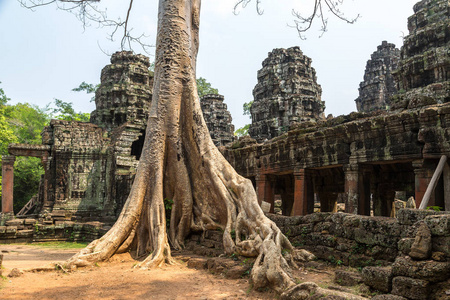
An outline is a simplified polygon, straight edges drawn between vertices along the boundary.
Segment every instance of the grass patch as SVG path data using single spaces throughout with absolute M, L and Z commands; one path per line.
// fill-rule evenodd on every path
M 56 242 L 45 242 L 29 244 L 29 245 L 34 246 L 49 248 L 60 249 L 79 249 L 84 248 L 89 244 L 86 242 L 60 242 L 54 241 Z

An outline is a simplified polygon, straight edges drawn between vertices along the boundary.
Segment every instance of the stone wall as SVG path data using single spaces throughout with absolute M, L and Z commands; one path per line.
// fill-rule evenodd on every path
M 0 223 L 0 244 L 23 243 L 55 241 L 70 241 L 89 242 L 99 238 L 105 234 L 110 227 L 100 222 L 95 222 L 77 223 L 70 221 L 56 221 L 55 224 L 47 224 L 40 222 L 36 219 L 30 218 L 24 219 L 15 219 Z
M 321 101 L 321 87 L 317 83 L 316 72 L 311 66 L 311 59 L 303 54 L 299 47 L 293 47 L 288 49 L 274 49 L 262 63 L 263 68 L 258 71 L 258 82 L 253 91 L 254 101 L 250 109 L 252 120 L 249 130 L 250 136 L 258 141 L 262 141 L 276 137 L 289 130 L 290 125 L 297 122 L 316 121 L 324 119 L 323 113 L 325 106 L 323 101 Z
M 203 116 L 209 131 L 211 137 L 213 141 L 216 146 L 221 146 L 234 141 L 235 140 L 234 133 L 234 126 L 232 123 L 232 118 L 230 113 L 227 109 L 227 105 L 223 102 L 225 97 L 221 95 L 210 94 L 203 96 L 200 100 L 201 107 L 203 114 Z
M 423 0 L 414 5 L 414 15 L 408 18 L 408 27 L 409 33 L 404 40 L 404 44 L 401 49 L 401 58 L 399 62 L 398 70 L 394 74 L 398 87 L 399 93 L 395 99 L 394 109 L 414 108 L 437 103 L 444 103 L 450 101 L 450 57 L 448 53 L 450 46 L 450 23 L 448 22 L 450 14 L 448 0 Z
M 383 41 L 381 45 L 377 47 L 377 50 L 371 55 L 371 59 L 367 61 L 364 77 L 364 81 L 360 83 L 359 92 L 359 97 L 355 100 L 358 112 L 367 112 L 379 110 L 389 110 L 391 103 L 390 99 L 397 91 L 393 76 L 391 72 L 397 68 L 398 61 L 400 57 L 400 50 L 396 48 L 394 44 Z

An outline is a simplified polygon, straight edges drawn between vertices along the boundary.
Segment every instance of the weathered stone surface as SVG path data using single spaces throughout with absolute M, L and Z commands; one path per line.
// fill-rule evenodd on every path
M 431 234 L 434 236 L 450 236 L 450 215 L 446 214 L 448 215 L 443 215 L 429 216 L 425 218 L 425 222 L 430 230 Z
M 414 15 L 408 18 L 408 25 L 409 35 L 404 38 L 404 44 L 401 49 L 401 58 L 398 65 L 398 70 L 394 73 L 400 93 L 396 97 L 396 102 L 393 108 L 410 108 L 439 103 L 444 103 L 450 101 L 450 79 L 449 75 L 450 59 L 448 54 L 448 50 L 450 46 L 450 40 L 448 34 L 450 26 L 448 21 L 450 13 L 448 9 L 448 0 L 423 0 L 414 5 Z
M 213 141 L 216 146 L 221 146 L 232 142 L 235 140 L 234 131 L 234 125 L 232 125 L 232 118 L 230 113 L 227 109 L 227 106 L 224 102 L 224 96 L 220 95 L 210 94 L 202 97 L 200 101 L 202 112 L 211 137 Z
M 262 69 L 258 71 L 258 82 L 253 91 L 254 101 L 251 107 L 252 122 L 249 129 L 250 136 L 260 142 L 280 135 L 288 131 L 290 126 L 296 122 L 301 122 L 323 120 L 324 104 L 321 100 L 321 87 L 317 84 L 315 70 L 311 66 L 311 59 L 303 54 L 299 47 L 294 47 L 287 49 L 274 49 L 264 61 Z
M 295 286 L 285 291 L 280 297 L 281 300 L 298 300 L 309 299 L 314 300 L 318 299 L 349 300 L 357 300 L 368 299 L 363 297 L 348 293 L 335 290 L 320 288 L 316 283 L 310 282 L 306 282 Z
M 411 247 L 414 242 L 415 239 L 413 238 L 404 238 L 400 240 L 399 239 L 398 245 L 398 249 L 401 253 L 405 255 L 409 255 L 410 251 L 411 251 Z
M 407 209 L 401 209 L 398 213 L 397 220 L 398 218 L 398 223 L 404 225 L 412 225 L 418 222 L 419 221 L 423 220 L 427 217 L 433 215 L 450 214 L 450 210 L 449 212 L 439 212 L 432 210 Z
M 207 261 L 206 259 L 202 258 L 190 258 L 187 263 L 187 267 L 190 268 L 199 270 L 206 269 Z
M 19 269 L 16 268 L 13 268 L 9 274 L 8 273 L 8 277 L 14 278 L 19 277 L 23 275 L 23 271 L 22 273 Z
M 249 268 L 244 266 L 238 265 L 236 265 L 227 270 L 225 274 L 226 278 L 233 279 L 238 279 L 243 277 L 249 269 Z
M 389 294 L 386 294 L 382 295 L 377 295 L 371 298 L 371 300 L 407 300 L 407 298 L 401 296 Z
M 24 224 L 24 220 L 22 219 L 15 219 L 7 221 L 5 223 L 6 226 L 19 226 Z
M 363 282 L 362 275 L 359 273 L 341 270 L 336 270 L 335 273 L 334 282 L 342 286 L 354 286 L 359 284 Z
M 397 68 L 398 61 L 400 57 L 400 50 L 396 48 L 394 44 L 383 41 L 381 45 L 377 47 L 377 50 L 371 55 L 371 59 L 367 61 L 364 77 L 364 81 L 360 83 L 359 92 L 359 97 L 355 100 L 358 112 L 368 112 L 378 110 L 388 110 L 390 106 L 390 97 L 397 92 L 396 86 L 391 72 Z
M 392 288 L 392 283 L 393 273 L 391 267 L 365 267 L 362 271 L 362 277 L 365 284 L 379 291 L 386 292 L 390 292 Z
M 423 261 L 415 261 L 408 257 L 398 257 L 392 266 L 392 271 L 394 276 L 402 276 L 426 280 L 430 282 L 438 282 L 447 280 L 450 276 L 450 262 L 439 262 L 431 260 Z
M 428 259 L 430 257 L 432 248 L 431 239 L 431 233 L 426 223 L 421 223 L 418 230 L 414 241 L 411 247 L 411 250 L 409 254 L 412 258 L 422 260 Z
M 428 281 L 406 277 L 399 276 L 393 278 L 392 285 L 392 294 L 402 296 L 408 298 L 408 299 L 427 300 L 429 299 L 429 283 Z

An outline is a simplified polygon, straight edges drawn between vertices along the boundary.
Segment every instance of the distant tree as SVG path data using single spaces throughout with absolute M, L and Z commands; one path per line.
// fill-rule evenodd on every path
M 247 102 L 243 104 L 243 115 L 249 115 L 251 118 L 251 114 L 250 110 L 252 105 L 254 101 L 249 101 L 251 102 Z
M 75 111 L 73 107 L 73 103 L 69 102 L 65 102 L 61 100 L 57 99 L 55 99 L 54 103 L 56 107 L 51 112 L 52 118 L 69 121 L 74 121 L 89 122 L 90 117 L 90 113 L 76 112 Z
M 95 94 L 96 91 L 100 85 L 101 84 L 89 84 L 83 81 L 78 87 L 72 89 L 72 91 L 80 92 L 84 91 L 88 94 Z M 94 102 L 95 100 L 95 95 L 91 98 L 90 102 Z
M 246 124 L 246 125 L 236 130 L 234 134 L 239 137 L 245 136 L 248 135 L 248 132 L 250 124 Z
M 14 213 L 18 213 L 31 198 L 34 195 L 38 192 L 41 177 L 44 173 L 44 171 L 41 160 L 40 158 L 32 157 L 17 157 L 14 166 L 14 189 L 13 193 L 14 203 Z
M 200 98 L 206 95 L 211 94 L 219 94 L 218 89 L 212 87 L 210 83 L 206 81 L 206 79 L 201 77 L 196 79 L 198 95 L 199 97 Z

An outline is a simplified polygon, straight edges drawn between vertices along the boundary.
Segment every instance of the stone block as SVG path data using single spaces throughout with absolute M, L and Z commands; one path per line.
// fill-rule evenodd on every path
M 402 238 L 404 239 L 400 239 L 397 244 L 398 248 L 398 249 L 402 254 L 407 255 L 410 253 L 412 244 L 414 243 L 414 238 Z
M 447 280 L 450 276 L 450 262 L 439 262 L 431 260 L 421 261 L 415 261 L 408 257 L 398 257 L 394 263 L 392 267 L 394 276 L 404 276 L 413 278 L 426 280 L 432 282 L 438 282 Z
M 341 270 L 337 270 L 335 273 L 334 282 L 342 286 L 354 286 L 359 284 L 363 282 L 361 273 L 352 272 Z
M 226 269 L 225 277 L 231 279 L 239 279 L 246 275 L 247 270 L 248 272 L 248 267 L 243 266 L 239 265 L 236 265 L 227 270 Z
M 198 258 L 191 258 L 187 263 L 187 267 L 192 269 L 203 270 L 201 269 L 206 269 L 206 259 Z
M 2 234 L 6 232 L 6 226 L 0 226 L 0 234 Z
M 439 236 L 437 237 L 432 237 L 432 250 L 434 251 L 443 252 L 448 257 L 450 257 L 450 237 L 447 237 Z
M 15 234 L 17 231 L 17 226 L 6 226 L 6 234 Z
M 401 296 L 389 294 L 385 294 L 381 295 L 377 295 L 371 298 L 371 300 L 409 300 L 406 298 Z
M 433 236 L 450 236 L 450 215 L 446 214 L 448 215 L 442 215 L 428 216 L 425 218 L 425 222 L 429 228 Z
M 431 238 L 431 232 L 426 223 L 422 222 L 421 223 L 416 234 L 416 236 L 414 242 L 411 247 L 411 251 L 410 251 L 409 255 L 415 259 L 423 260 L 429 258 L 431 254 L 432 247 Z
M 392 285 L 392 294 L 405 297 L 409 299 L 420 300 L 429 300 L 429 282 L 424 280 L 411 278 L 409 277 L 398 276 L 393 278 Z
M 362 271 L 362 277 L 365 284 L 379 291 L 386 292 L 390 292 L 392 287 L 392 281 L 393 275 L 391 267 L 365 267 Z
M 16 235 L 18 238 L 21 237 L 31 237 L 33 236 L 33 232 L 35 231 L 32 230 L 21 230 L 17 231 Z
M 11 219 L 13 220 L 6 221 L 5 224 L 7 226 L 20 226 L 24 224 L 24 220 L 22 219 Z
M 402 209 L 398 211 L 397 218 L 399 224 L 406 225 L 412 225 L 419 221 L 423 221 L 426 217 L 434 215 L 450 214 L 450 210 L 449 212 L 439 212 L 431 210 L 409 209 L 405 208 L 407 209 Z
M 34 225 L 37 221 L 34 219 L 25 219 L 24 222 L 25 225 Z

